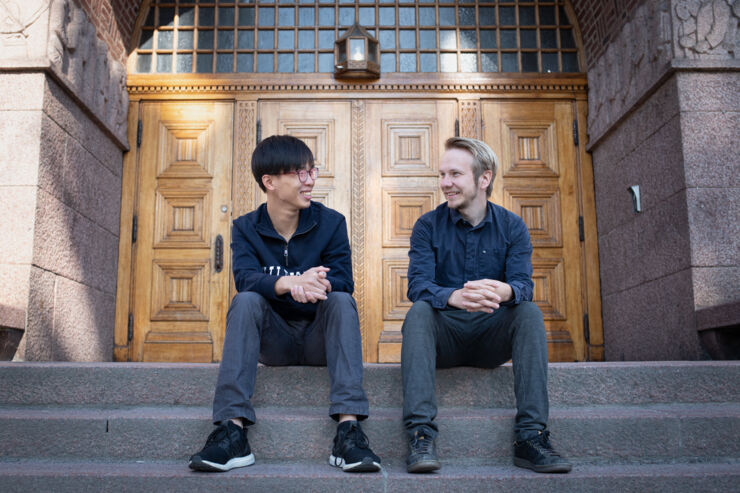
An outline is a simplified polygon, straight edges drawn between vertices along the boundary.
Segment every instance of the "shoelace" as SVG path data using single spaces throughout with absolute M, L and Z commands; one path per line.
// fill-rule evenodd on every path
M 206 447 L 213 445 L 223 445 L 224 447 L 230 444 L 228 427 L 224 426 L 219 426 L 211 432 L 206 441 Z
M 555 451 L 549 441 L 549 431 L 544 431 L 536 438 L 531 440 L 532 446 L 536 449 L 542 454 L 546 456 L 555 457 L 561 457 L 560 454 Z
M 416 453 L 423 454 L 427 454 L 431 453 L 433 441 L 430 437 L 423 435 L 415 434 L 414 438 L 412 442 L 412 448 Z
M 369 447 L 369 441 L 367 437 L 364 433 L 359 426 L 352 425 L 346 434 L 346 438 L 347 442 L 353 443 L 356 447 L 366 449 Z
M 206 441 L 206 446 L 208 446 L 221 443 L 228 435 L 228 429 L 224 426 L 219 426 L 210 433 Z

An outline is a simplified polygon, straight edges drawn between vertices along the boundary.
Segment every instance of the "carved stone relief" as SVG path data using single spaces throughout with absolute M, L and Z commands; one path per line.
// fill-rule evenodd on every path
M 0 58 L 11 57 L 15 59 L 35 60 L 45 56 L 47 41 L 47 33 L 49 14 L 49 0 L 2 0 L 0 4 Z
M 125 86 L 126 78 L 126 67 L 109 55 L 107 45 L 97 37 L 96 31 L 83 10 L 71 0 L 1 0 L 0 5 L 0 67 L 47 69 L 53 71 L 61 82 L 69 88 L 122 144 L 126 143 L 128 96 Z
M 671 60 L 697 60 L 728 61 L 737 59 L 740 48 L 740 36 L 738 30 L 740 19 L 740 0 L 657 0 L 644 3 L 633 12 L 632 18 L 625 24 L 619 35 L 589 70 L 589 131 L 592 143 L 597 140 L 642 97 L 645 92 L 669 69 Z
M 675 48 L 677 56 L 691 59 L 712 58 L 738 58 L 738 51 L 740 40 L 738 36 L 738 22 L 740 18 L 740 0 L 680 0 L 675 3 L 674 11 L 675 27 Z

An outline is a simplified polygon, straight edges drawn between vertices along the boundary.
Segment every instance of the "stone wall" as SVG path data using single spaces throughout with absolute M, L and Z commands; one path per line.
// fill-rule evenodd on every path
M 688 223 L 691 240 L 691 260 L 695 308 L 702 309 L 740 301 L 740 72 L 694 72 L 677 72 L 678 97 L 681 114 L 682 146 L 688 210 Z
M 26 330 L 16 358 L 31 360 L 105 361 L 112 358 L 120 205 L 122 153 L 127 143 L 125 73 L 122 65 L 111 57 L 82 10 L 68 0 L 39 1 L 29 0 L 23 3 L 6 0 L 13 22 L 6 21 L 0 36 L 0 152 L 0 218 L 5 239 L 0 248 L 0 326 Z
M 0 36 L 0 70 L 4 72 L 16 71 L 43 70 L 55 78 L 91 115 L 104 130 L 123 148 L 127 146 L 126 131 L 128 102 L 125 87 L 126 73 L 124 65 L 110 56 L 106 43 L 97 37 L 96 31 L 84 11 L 69 0 L 4 0 L 4 6 L 13 15 L 7 15 Z
M 704 356 L 696 330 L 696 310 L 740 300 L 740 154 L 737 143 L 740 128 L 738 114 L 740 83 L 738 59 L 740 2 L 725 0 L 661 0 L 647 2 L 635 10 L 617 38 L 589 70 L 589 149 L 593 154 L 601 270 L 606 355 L 608 360 L 696 359 Z M 628 186 L 640 185 L 643 212 L 634 213 Z
M 125 65 L 128 55 L 128 48 L 135 28 L 135 24 L 142 0 L 78 0 L 93 25 L 96 29 L 99 37 L 105 42 L 112 57 Z

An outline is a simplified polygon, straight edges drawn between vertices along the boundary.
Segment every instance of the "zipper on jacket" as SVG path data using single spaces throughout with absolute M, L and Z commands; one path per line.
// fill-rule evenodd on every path
M 284 248 L 284 253 L 283 251 L 284 256 L 285 266 L 287 269 L 288 265 L 288 244 L 286 241 Z

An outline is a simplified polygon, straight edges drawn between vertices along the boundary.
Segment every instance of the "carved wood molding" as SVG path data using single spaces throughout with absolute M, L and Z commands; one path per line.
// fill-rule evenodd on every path
M 365 145 L 365 131 L 366 109 L 364 101 L 352 100 L 351 128 L 352 150 L 352 197 L 351 211 L 352 236 L 351 240 L 353 272 L 355 281 L 355 298 L 358 308 L 360 327 L 363 342 L 367 340 L 366 333 L 367 317 L 365 313 L 365 286 L 366 282 L 365 269 Z
M 254 206 L 254 187 L 251 174 L 249 159 L 256 145 L 256 113 L 257 105 L 256 101 L 238 101 L 236 115 L 236 133 L 234 137 L 236 141 L 236 148 L 234 168 L 233 191 L 233 213 L 231 217 L 235 218 L 252 210 Z
M 476 100 L 464 100 L 459 102 L 458 114 L 460 115 L 460 136 L 470 138 L 479 139 L 481 138 L 480 125 L 480 103 Z
M 206 83 L 168 84 L 163 82 L 155 84 L 128 84 L 128 88 L 130 95 L 145 94 L 157 94 L 245 92 L 267 93 L 274 92 L 376 92 L 380 91 L 401 92 L 452 92 L 450 93 L 533 91 L 558 92 L 584 92 L 587 88 L 586 83 L 519 83 L 515 82 L 499 83 L 470 83 L 448 84 L 443 83 L 405 84 L 252 84 Z

